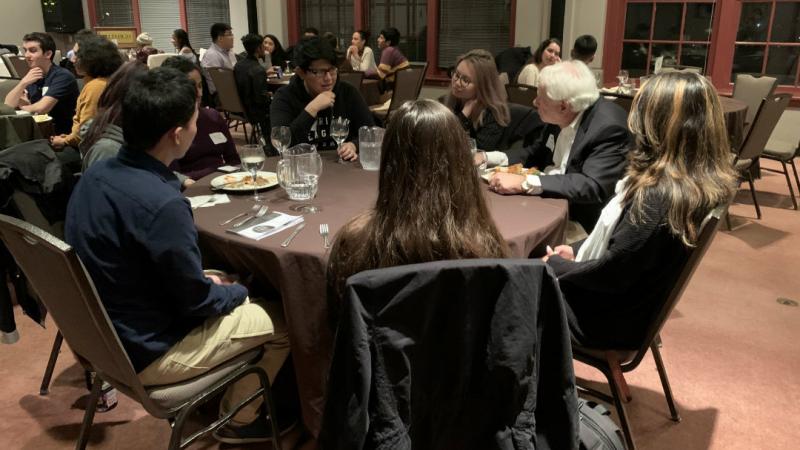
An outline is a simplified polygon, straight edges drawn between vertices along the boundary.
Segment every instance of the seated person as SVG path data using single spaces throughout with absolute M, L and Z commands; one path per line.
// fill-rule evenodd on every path
M 501 194 L 525 194 L 568 199 L 571 219 L 581 225 L 586 232 L 590 232 L 598 218 L 601 209 L 613 194 L 615 184 L 623 175 L 626 164 L 626 154 L 631 138 L 626 125 L 626 112 L 618 106 L 600 97 L 594 76 L 585 64 L 579 61 L 566 61 L 547 67 L 542 71 L 537 98 L 534 102 L 541 120 L 548 124 L 533 145 L 519 150 L 486 153 L 489 165 L 501 165 L 521 163 L 526 167 L 537 167 L 543 172 L 543 176 L 531 175 L 526 176 L 503 173 L 495 174 L 490 181 L 490 188 Z
M 171 41 L 176 53 L 189 59 L 196 64 L 199 64 L 199 56 L 190 43 L 188 33 L 180 28 L 174 30 L 171 37 Z
M 150 55 L 158 54 L 160 51 L 152 46 L 153 40 L 146 31 L 136 37 L 137 48 L 135 50 L 135 59 L 144 64 L 147 64 Z
M 204 275 L 190 204 L 180 193 L 178 180 L 166 166 L 184 155 L 194 138 L 197 115 L 197 88 L 185 74 L 169 68 L 158 68 L 135 77 L 124 96 L 122 110 L 125 145 L 117 156 L 94 165 L 82 176 L 73 193 L 68 206 L 65 230 L 66 241 L 72 245 L 90 274 L 117 333 L 142 383 L 147 386 L 174 383 L 193 378 L 245 351 L 263 345 L 267 349 L 260 363 L 273 381 L 289 353 L 289 345 L 279 306 L 249 301 L 247 287 Z M 262 402 L 258 398 L 235 415 L 231 423 L 214 435 L 229 442 L 241 442 L 246 429 L 249 438 L 255 439 L 255 427 L 262 430 L 261 440 L 266 440 L 266 421 L 260 412 Z M 223 398 L 220 409 L 224 413 L 255 390 L 258 379 L 249 375 L 231 387 Z
M 266 54 L 269 55 L 272 66 L 284 67 L 284 64 L 288 63 L 290 59 L 289 55 L 283 48 L 280 42 L 276 36 L 269 34 L 265 34 L 264 37 L 263 44 Z
M 539 74 L 544 67 L 560 62 L 561 44 L 559 40 L 555 38 L 551 38 L 542 42 L 533 55 L 530 61 L 523 68 L 517 78 L 517 83 L 538 87 L 539 83 Z
M 688 258 L 688 248 L 696 244 L 702 221 L 713 208 L 727 203 L 735 191 L 737 179 L 729 159 L 730 152 L 722 109 L 714 86 L 701 75 L 689 73 L 669 73 L 655 76 L 640 90 L 633 102 L 629 125 L 637 141 L 628 154 L 630 162 L 625 178 L 617 184 L 616 196 L 606 206 L 594 230 L 586 240 L 573 246 L 559 246 L 545 258 L 557 275 L 566 303 L 571 330 L 578 343 L 595 348 L 634 349 L 640 346 L 656 312 L 663 304 Z
M 198 107 L 197 132 L 191 145 L 183 157 L 175 160 L 170 166 L 172 170 L 180 173 L 192 179 L 197 180 L 211 173 L 215 172 L 218 167 L 225 165 L 239 166 L 240 161 L 233 138 L 231 137 L 227 123 L 217 110 L 205 107 Z M 161 66 L 175 69 L 187 75 L 197 88 L 198 98 L 202 95 L 202 77 L 199 67 L 186 58 L 179 56 L 166 59 Z
M 75 77 L 67 70 L 52 63 L 55 52 L 55 44 L 51 36 L 45 33 L 34 32 L 23 36 L 23 47 L 25 51 L 25 58 L 30 70 L 6 96 L 4 101 L 6 105 L 35 114 L 48 114 L 52 117 L 55 134 L 67 134 L 71 132 L 79 91 Z
M 366 45 L 370 35 L 369 31 L 363 30 L 358 30 L 353 33 L 351 40 L 351 44 L 346 53 L 346 57 L 350 64 L 353 71 L 369 72 L 376 73 L 377 69 L 372 49 Z
M 595 54 L 597 50 L 597 40 L 591 35 L 586 34 L 578 37 L 575 41 L 572 49 L 570 53 L 571 59 L 575 60 L 579 60 L 583 62 L 588 66 L 594 59 Z
M 336 66 L 336 55 L 325 40 L 315 37 L 307 37 L 298 44 L 295 53 L 296 76 L 292 77 L 290 84 L 275 92 L 270 110 L 271 126 L 290 126 L 292 137 L 291 145 L 306 143 L 314 144 L 318 150 L 337 150 L 343 160 L 354 160 L 358 157 L 356 144 L 360 126 L 374 126 L 373 117 L 359 91 L 348 83 L 338 82 L 338 70 Z M 342 117 L 350 120 L 349 134 L 344 143 L 338 148 L 330 133 L 330 125 L 334 117 Z
M 202 68 L 222 68 L 233 69 L 237 61 L 236 55 L 233 51 L 234 41 L 234 37 L 231 26 L 225 23 L 214 23 L 210 29 L 212 44 L 205 53 L 201 61 Z M 204 73 L 211 95 L 217 92 L 209 73 Z
M 266 69 L 260 64 L 259 59 L 265 56 L 265 50 L 263 46 L 263 39 L 260 35 L 251 33 L 242 37 L 242 42 L 247 54 L 246 58 L 239 61 L 234 67 L 234 75 L 239 96 L 243 104 L 247 118 L 251 123 L 256 124 L 260 127 L 262 136 L 269 137 L 271 128 L 269 118 L 270 96 Z
M 381 30 L 377 40 L 378 45 L 381 50 L 381 54 L 379 63 L 376 69 L 366 71 L 365 76 L 372 77 L 376 76 L 385 81 L 385 85 L 389 87 L 393 86 L 395 78 L 395 73 L 399 70 L 409 67 L 409 62 L 398 47 L 400 39 L 400 33 L 394 26 Z
M 76 70 L 83 78 L 84 86 L 79 95 L 70 133 L 54 135 L 51 139 L 51 144 L 54 149 L 61 149 L 66 146 L 71 146 L 77 148 L 81 140 L 80 131 L 85 122 L 95 116 L 99 99 L 107 84 L 107 80 L 122 64 L 122 58 L 116 47 L 112 42 L 101 36 L 83 36 L 77 49 L 75 66 Z
M 378 196 L 375 207 L 355 217 L 338 232 L 330 255 L 328 282 L 338 298 L 343 298 L 346 278 L 364 270 L 441 260 L 471 258 L 504 258 L 510 251 L 491 218 L 472 164 L 467 139 L 456 118 L 446 107 L 432 100 L 408 101 L 392 115 L 385 133 Z

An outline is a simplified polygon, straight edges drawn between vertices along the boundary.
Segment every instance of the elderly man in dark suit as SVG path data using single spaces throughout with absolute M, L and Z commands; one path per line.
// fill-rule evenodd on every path
M 615 182 L 623 176 L 626 166 L 626 153 L 632 139 L 626 125 L 626 113 L 622 108 L 600 97 L 593 74 L 584 63 L 577 61 L 565 61 L 542 69 L 537 99 L 533 102 L 542 120 L 548 124 L 532 146 L 506 152 L 487 152 L 486 157 L 490 165 L 499 165 L 521 163 L 526 167 L 538 167 L 543 175 L 518 175 L 503 173 L 495 174 L 490 181 L 490 188 L 501 194 L 525 194 L 568 199 L 570 208 L 570 219 L 579 224 L 588 232 L 592 230 L 602 208 L 614 193 Z

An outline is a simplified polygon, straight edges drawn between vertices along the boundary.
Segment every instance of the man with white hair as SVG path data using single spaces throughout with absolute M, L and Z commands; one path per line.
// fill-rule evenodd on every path
M 626 126 L 627 114 L 621 107 L 600 97 L 594 76 L 585 64 L 579 61 L 565 61 L 546 67 L 541 71 L 537 97 L 533 102 L 542 121 L 547 124 L 540 137 L 530 147 L 506 152 L 486 152 L 486 158 L 490 166 L 521 163 L 526 167 L 538 167 L 543 175 L 518 175 L 506 173 L 496 173 L 490 181 L 490 189 L 502 194 L 525 194 L 567 199 L 569 203 L 570 219 L 580 224 L 587 232 L 591 232 L 604 205 L 614 193 L 615 184 L 623 175 L 626 165 L 626 153 L 631 143 L 631 135 Z

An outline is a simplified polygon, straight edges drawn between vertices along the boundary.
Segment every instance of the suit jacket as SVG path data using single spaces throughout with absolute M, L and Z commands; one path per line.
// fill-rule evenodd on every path
M 577 449 L 578 416 L 569 338 L 563 303 L 555 277 L 545 264 L 534 260 L 472 259 L 423 263 L 361 272 L 347 279 L 347 297 L 342 300 L 320 440 L 323 449 L 371 449 L 375 450 L 448 449 Z
M 627 164 L 626 155 L 632 141 L 632 137 L 626 126 L 627 115 L 622 108 L 600 97 L 597 102 L 583 112 L 569 156 L 565 173 L 561 175 L 549 175 L 540 177 L 543 191 L 541 197 L 566 198 L 569 202 L 570 218 L 580 223 L 588 233 L 592 230 L 603 207 L 614 194 L 615 183 L 623 176 Z M 550 124 L 544 128 L 541 135 L 531 146 L 507 152 L 510 164 L 522 162 L 525 167 L 535 166 L 542 169 L 553 164 L 553 149 L 546 147 L 549 141 L 554 143 L 560 132 L 560 126 Z

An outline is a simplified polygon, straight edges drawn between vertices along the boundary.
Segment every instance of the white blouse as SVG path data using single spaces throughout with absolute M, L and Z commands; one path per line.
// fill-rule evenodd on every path
M 351 54 L 349 59 L 352 67 L 354 71 L 359 71 L 366 72 L 371 70 L 373 71 L 377 70 L 373 52 L 369 46 L 365 46 L 363 51 L 363 55 L 359 56 L 358 54 Z
M 538 87 L 539 70 L 536 64 L 526 64 L 518 76 L 517 84 L 524 84 L 532 86 Z

